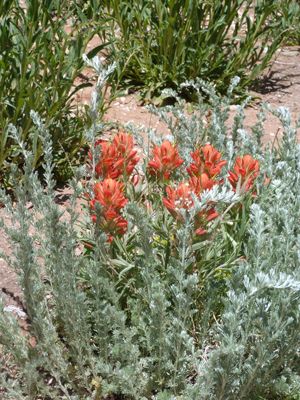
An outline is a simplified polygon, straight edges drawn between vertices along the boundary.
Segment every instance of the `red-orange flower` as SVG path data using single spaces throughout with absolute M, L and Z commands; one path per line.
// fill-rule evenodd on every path
M 123 193 L 123 184 L 115 180 L 109 178 L 101 182 L 97 182 L 94 187 L 94 193 L 95 197 L 90 202 L 90 206 L 92 214 L 92 218 L 93 222 L 97 223 L 102 230 L 109 235 L 109 241 L 112 240 L 114 235 L 124 234 L 127 229 L 127 221 L 120 215 L 120 211 L 128 202 Z M 97 202 L 101 206 L 99 215 L 95 215 L 96 206 Z
M 95 170 L 97 177 L 110 178 L 115 179 L 120 175 L 120 171 L 116 170 L 114 167 L 114 162 L 118 159 L 118 155 L 115 148 L 108 142 L 106 141 L 98 141 L 97 145 L 100 146 L 100 157 L 95 167 Z
M 150 174 L 159 178 L 159 179 L 163 179 L 168 180 L 172 172 L 182 164 L 184 160 L 180 158 L 178 150 L 176 146 L 172 144 L 168 141 L 164 141 L 161 146 L 154 146 L 153 153 L 153 159 L 149 161 L 148 166 L 148 170 Z
M 241 191 L 245 192 L 249 191 L 253 186 L 255 180 L 259 173 L 259 163 L 257 159 L 253 159 L 251 155 L 245 155 L 237 158 L 234 166 L 233 171 L 229 171 L 229 176 L 228 178 L 235 192 L 238 187 Z
M 114 167 L 115 169 L 120 171 L 120 174 L 124 174 L 128 176 L 132 173 L 134 168 L 140 159 L 137 155 L 137 150 L 134 149 L 134 142 L 132 136 L 123 132 L 121 132 L 115 136 L 112 142 L 112 146 L 115 148 L 119 159 L 115 160 Z
M 115 210 L 119 210 L 125 206 L 128 201 L 125 197 L 123 192 L 124 186 L 122 183 L 110 178 L 108 178 L 101 182 L 97 182 L 94 187 L 95 201 L 101 203 L 99 204 L 107 210 L 111 208 Z
M 207 222 L 211 221 L 219 216 L 218 212 L 212 207 L 213 208 L 209 208 L 198 213 L 195 220 L 195 228 L 196 226 L 195 234 L 200 235 L 206 234 L 207 232 L 207 230 L 203 228 L 203 224 L 204 226 Z
M 189 167 L 187 167 L 187 171 L 190 176 L 200 176 L 204 173 L 208 175 L 211 178 L 215 178 L 221 171 L 223 167 L 227 163 L 225 160 L 221 160 L 221 153 L 215 149 L 212 145 L 207 144 L 193 152 L 191 154 L 193 161 Z
M 96 215 L 92 215 L 92 219 L 94 223 L 97 223 L 101 230 L 108 235 L 108 240 L 110 243 L 115 235 L 123 235 L 127 231 L 127 227 L 128 223 L 116 210 L 111 209 L 102 212 L 98 217 Z
M 218 183 L 219 182 L 217 182 L 210 178 L 208 176 L 206 173 L 203 173 L 199 176 L 192 176 L 189 181 L 189 184 L 192 189 L 196 195 L 200 195 L 200 194 L 202 191 L 211 189 L 212 187 Z
M 95 168 L 96 175 L 99 177 L 116 179 L 121 176 L 129 176 L 140 159 L 137 155 L 137 150 L 134 149 L 134 143 L 133 138 L 131 135 L 121 132 L 113 138 L 112 143 L 101 141 L 96 142 L 97 145 L 101 147 L 100 156 Z
M 179 220 L 183 223 L 183 217 L 178 210 L 183 209 L 190 209 L 194 203 L 192 197 L 192 192 L 191 188 L 188 183 L 183 182 L 175 189 L 168 185 L 166 188 L 167 197 L 162 199 L 165 206 L 175 219 Z
M 184 218 L 180 211 L 182 209 L 188 210 L 192 208 L 194 204 L 192 192 L 196 194 L 192 184 L 183 182 L 175 189 L 169 186 L 168 185 L 166 189 L 167 197 L 162 199 L 165 206 L 171 214 L 176 220 L 180 222 L 184 222 Z M 203 228 L 208 222 L 216 218 L 218 215 L 217 211 L 213 207 L 209 207 L 206 209 L 202 210 L 196 215 L 194 220 L 195 234 L 200 235 L 206 234 L 207 230 Z

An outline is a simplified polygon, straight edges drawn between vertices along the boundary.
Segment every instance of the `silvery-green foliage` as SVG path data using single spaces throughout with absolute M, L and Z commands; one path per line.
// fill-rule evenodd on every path
M 140 270 L 140 283 L 136 281 L 134 295 L 127 297 L 129 310 L 124 309 L 124 295 L 118 291 L 118 281 L 111 279 L 111 269 L 107 266 L 110 261 L 116 266 L 118 260 L 108 258 L 105 245 L 106 237 L 95 236 L 97 250 L 91 257 L 83 257 L 78 244 L 78 222 L 80 218 L 75 204 L 82 191 L 81 185 L 74 180 L 71 184 L 73 191 L 66 209 L 60 208 L 53 187 L 51 158 L 46 155 L 51 152 L 51 141 L 37 114 L 31 113 L 45 147 L 45 188 L 39 181 L 37 176 L 31 169 L 31 158 L 17 131 L 14 132 L 19 141 L 28 162 L 22 184 L 16 188 L 16 204 L 12 203 L 6 194 L 1 192 L 1 199 L 6 205 L 12 219 L 12 227 L 5 228 L 14 248 L 13 256 L 8 262 L 19 274 L 29 326 L 29 336 L 36 343 L 32 346 L 25 338 L 14 317 L 4 311 L 0 315 L 0 341 L 5 351 L 13 354 L 12 365 L 18 366 L 18 380 L 15 386 L 9 376 L 5 376 L 1 383 L 6 389 L 7 398 L 25 398 L 34 399 L 42 396 L 57 399 L 93 399 L 111 393 L 121 393 L 137 399 L 150 398 L 153 388 L 161 389 L 167 386 L 176 392 L 183 388 L 191 367 L 194 343 L 189 331 L 193 307 L 192 303 L 197 284 L 196 276 L 186 274 L 186 261 L 189 257 L 189 232 L 181 233 L 182 255 L 179 263 L 175 258 L 167 269 L 168 279 L 162 281 L 160 260 L 157 255 L 143 244 L 148 231 L 142 232 L 141 248 L 145 248 L 142 256 L 136 257 L 134 267 Z M 135 219 L 140 217 L 138 210 L 131 210 L 128 206 L 128 212 Z M 78 275 L 82 275 L 82 288 L 78 280 Z
M 83 57 L 84 62 L 90 67 L 94 69 L 98 77 L 97 80 L 95 89 L 92 93 L 91 100 L 91 116 L 93 121 L 97 120 L 100 108 L 104 109 L 106 105 L 106 101 L 104 98 L 104 94 L 103 92 L 107 83 L 108 79 L 113 72 L 116 68 L 115 62 L 107 66 L 104 65 L 103 62 L 99 56 L 96 56 L 91 59 L 88 58 L 86 54 L 84 54 Z
M 22 332 L 14 316 L 2 308 L 0 312 L 0 343 L 4 354 L 10 353 L 9 366 L 17 366 L 17 380 L 5 372 L 1 373 L 0 386 L 5 388 L 4 399 L 48 399 L 97 400 L 111 393 L 123 395 L 125 399 L 187 400 L 228 400 L 257 399 L 261 396 L 277 396 L 280 392 L 294 395 L 299 387 L 300 344 L 300 149 L 296 142 L 296 128 L 291 126 L 288 112 L 284 109 L 273 111 L 282 121 L 285 133 L 279 148 L 261 147 L 262 125 L 267 109 L 263 108 L 250 137 L 244 131 L 242 105 L 238 112 L 231 132 L 226 126 L 229 102 L 222 103 L 209 87 L 212 98 L 211 125 L 202 121 L 207 107 L 200 103 L 203 113 L 197 111 L 190 117 L 177 105 L 174 110 L 175 117 L 169 120 L 175 140 L 183 150 L 195 143 L 212 142 L 232 165 L 236 156 L 249 153 L 260 160 L 261 174 L 257 187 L 257 195 L 252 204 L 243 247 L 243 257 L 224 266 L 218 257 L 220 242 L 216 242 L 216 258 L 199 260 L 204 263 L 216 262 L 207 274 L 192 268 L 195 261 L 195 244 L 191 240 L 193 215 L 209 202 L 225 203 L 225 207 L 238 204 L 242 199 L 226 186 L 204 192 L 176 233 L 176 249 L 166 252 L 168 244 L 168 229 L 173 219 L 162 220 L 158 209 L 151 215 L 131 201 L 123 211 L 130 228 L 127 237 L 116 241 L 117 255 L 110 252 L 105 235 L 98 234 L 90 225 L 90 234 L 95 242 L 95 251 L 83 256 L 83 248 L 78 244 L 79 226 L 83 219 L 78 207 L 78 200 L 84 189 L 76 178 L 71 183 L 72 192 L 66 209 L 58 204 L 52 179 L 51 140 L 38 115 L 31 113 L 37 131 L 44 145 L 46 186 L 42 186 L 32 168 L 32 159 L 17 130 L 11 127 L 11 133 L 19 144 L 26 160 L 25 174 L 21 184 L 16 189 L 17 202 L 13 203 L 7 195 L 1 192 L 1 199 L 12 219 L 12 226 L 5 228 L 14 250 L 9 263 L 18 273 L 29 323 L 27 336 Z M 209 273 L 226 270 L 227 290 Z M 93 143 L 97 129 L 96 121 L 89 133 Z M 215 315 L 215 302 L 222 305 Z M 265 176 L 271 180 L 268 184 L 263 183 Z
M 228 128 L 228 122 L 230 107 L 232 100 L 232 92 L 239 82 L 239 78 L 235 77 L 232 81 L 227 93 L 227 97 L 222 98 L 218 96 L 213 85 L 200 79 L 193 82 L 189 81 L 181 85 L 183 87 L 192 87 L 197 95 L 197 101 L 193 106 L 193 112 L 189 113 L 186 103 L 173 92 L 167 91 L 168 96 L 173 95 L 176 100 L 175 106 L 168 106 L 158 109 L 150 105 L 149 110 L 159 116 L 167 125 L 173 137 L 173 141 L 177 143 L 181 155 L 185 161 L 190 162 L 190 152 L 194 150 L 196 145 L 202 145 L 206 143 L 211 143 L 221 150 L 224 156 L 228 161 L 230 167 L 237 152 L 242 149 L 252 153 L 260 153 L 261 137 L 263 131 L 262 122 L 264 118 L 264 114 L 262 111 L 259 115 L 258 123 L 253 127 L 254 135 L 250 137 L 246 135 L 243 128 L 245 119 L 244 108 L 249 104 L 250 98 L 247 98 L 242 104 L 238 106 L 231 129 Z M 204 100 L 204 96 L 208 97 L 209 105 Z
M 215 339 L 218 343 L 205 360 L 199 363 L 197 384 L 190 388 L 187 395 L 196 399 L 257 399 L 259 395 L 278 394 L 280 379 L 290 380 L 297 375 L 299 378 L 300 324 L 300 261 L 299 257 L 300 185 L 300 148 L 296 140 L 296 129 L 291 127 L 289 112 L 283 108 L 274 113 L 282 119 L 285 132 L 280 148 L 273 152 L 273 167 L 268 169 L 271 183 L 251 209 L 251 219 L 248 231 L 249 237 L 246 244 L 245 260 L 241 263 L 230 281 L 223 315 L 220 322 L 215 329 Z M 284 390 L 291 395 L 289 384 Z

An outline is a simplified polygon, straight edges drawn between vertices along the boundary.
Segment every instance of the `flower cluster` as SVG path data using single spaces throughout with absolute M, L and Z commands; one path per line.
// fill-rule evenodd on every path
M 227 175 L 222 172 L 228 161 L 222 159 L 221 153 L 210 144 L 197 148 L 191 155 L 192 161 L 190 165 L 186 167 L 186 173 L 187 179 L 174 186 L 170 181 L 174 175 L 174 171 L 185 171 L 180 168 L 184 162 L 180 155 L 177 146 L 166 140 L 160 146 L 154 145 L 151 156 L 146 166 L 147 175 L 151 178 L 155 177 L 156 181 L 163 185 L 165 195 L 162 200 L 163 204 L 178 223 L 182 223 L 184 219 L 184 212 L 191 212 L 196 198 L 200 199 L 203 192 L 210 189 L 214 186 L 224 184 Z M 96 176 L 103 179 L 94 185 L 94 198 L 89 202 L 93 221 L 106 233 L 111 241 L 115 235 L 123 235 L 127 229 L 127 221 L 121 216 L 121 211 L 128 201 L 125 196 L 124 191 L 129 183 L 128 179 L 133 172 L 139 160 L 132 136 L 122 132 L 115 136 L 111 142 L 99 141 L 95 145 L 100 147 L 100 156 L 95 167 Z M 236 159 L 233 170 L 228 172 L 228 179 L 234 191 L 241 193 L 250 192 L 259 173 L 259 163 L 249 155 L 245 155 Z M 216 208 L 216 204 L 210 203 L 194 216 L 195 235 L 202 235 L 207 233 L 207 224 L 219 216 Z M 148 199 L 145 199 L 145 204 L 148 204 Z
M 122 180 L 126 181 L 130 176 L 139 160 L 132 136 L 126 133 L 120 132 L 113 139 L 111 143 L 106 141 L 101 140 L 97 141 L 95 145 L 100 147 L 100 156 L 96 163 L 95 170 L 96 176 L 104 180 L 95 183 L 93 190 L 94 192 L 94 197 L 90 202 L 90 207 L 93 221 L 108 235 L 109 241 L 112 241 L 115 235 L 121 235 L 125 233 L 127 229 L 127 222 L 121 215 L 121 210 L 128 202 L 124 194 L 124 184 Z
M 237 158 L 234 166 L 233 171 L 229 171 L 229 180 L 235 192 L 238 188 L 242 192 L 246 192 L 253 188 L 254 182 L 257 177 L 259 173 L 259 165 L 258 161 L 252 158 L 251 155 L 246 155 L 243 157 L 239 157 Z
M 163 203 L 168 210 L 177 221 L 183 222 L 182 210 L 190 210 L 194 205 L 193 196 L 200 197 L 202 192 L 210 189 L 215 185 L 224 183 L 224 179 L 219 179 L 218 177 L 222 171 L 223 167 L 227 164 L 227 160 L 222 160 L 221 153 L 214 148 L 211 144 L 207 144 L 193 151 L 191 155 L 193 161 L 186 169 L 190 178 L 188 182 L 182 182 L 175 188 L 169 185 L 165 188 L 167 196 L 163 199 Z M 258 161 L 254 159 L 249 155 L 237 158 L 234 166 L 233 171 L 229 171 L 228 179 L 234 191 L 245 192 L 250 191 L 259 172 L 259 166 Z M 149 162 L 148 166 L 150 173 L 155 175 L 160 178 L 169 179 L 172 171 L 182 164 L 182 160 L 179 156 L 177 148 L 166 141 L 160 147 L 156 146 L 153 151 L 154 155 L 153 160 Z M 199 235 L 205 234 L 208 231 L 204 228 L 208 222 L 218 217 L 218 213 L 213 204 L 208 204 L 206 208 L 197 214 L 194 221 L 195 233 Z
M 221 159 L 221 153 L 216 150 L 212 145 L 207 144 L 202 147 L 191 153 L 191 158 L 192 156 L 193 161 L 187 169 L 190 176 L 196 176 L 198 177 L 205 173 L 209 178 L 214 179 L 218 175 L 219 175 L 222 169 L 227 163 L 227 161 Z
M 180 157 L 177 149 L 175 145 L 173 145 L 168 141 L 164 141 L 161 146 L 154 146 L 153 151 L 153 158 L 149 161 L 148 166 L 148 170 L 151 175 L 156 177 L 160 180 L 164 179 L 165 180 L 169 180 L 172 173 L 174 171 L 183 164 L 184 160 Z
M 190 210 L 194 206 L 193 193 L 196 194 L 195 187 L 194 188 L 191 180 L 189 183 L 185 182 L 181 182 L 175 190 L 169 185 L 166 189 L 167 197 L 163 198 L 163 203 L 168 210 L 176 220 L 180 222 L 184 222 L 184 218 L 182 214 L 182 210 Z M 208 206 L 205 210 L 199 211 L 195 217 L 194 223 L 195 233 L 197 235 L 202 235 L 208 231 L 202 227 L 206 224 L 206 223 L 216 218 L 218 214 L 215 208 Z
M 128 201 L 125 197 L 123 192 L 124 186 L 122 183 L 110 178 L 108 178 L 101 182 L 97 182 L 94 186 L 94 197 L 90 202 L 90 206 L 92 213 L 92 219 L 104 232 L 108 234 L 109 241 L 111 241 L 115 235 L 124 234 L 127 229 L 127 222 L 120 214 L 120 210 L 126 205 Z M 98 204 L 99 211 L 97 214 L 97 205 Z
M 134 147 L 133 137 L 127 133 L 119 132 L 113 139 L 111 143 L 106 141 L 100 140 L 96 142 L 96 146 L 100 146 L 100 157 L 95 167 L 96 177 L 117 179 L 121 177 L 124 178 L 130 176 L 139 160 L 137 155 L 137 151 Z
M 216 179 L 227 162 L 221 159 L 221 153 L 216 150 L 212 145 L 208 144 L 190 153 L 193 161 L 186 169 L 190 177 L 189 181 L 180 183 L 178 187 L 174 190 L 171 186 L 167 186 L 166 190 L 167 196 L 163 199 L 163 203 L 176 220 L 181 221 L 183 218 L 181 212 L 182 208 L 188 210 L 194 206 L 193 195 L 199 197 L 204 190 L 209 190 L 215 185 L 221 182 Z M 204 227 L 208 222 L 214 219 L 218 216 L 218 213 L 212 204 L 208 204 L 206 208 L 195 215 L 194 225 L 195 229 L 195 234 L 200 235 L 204 234 L 208 231 Z

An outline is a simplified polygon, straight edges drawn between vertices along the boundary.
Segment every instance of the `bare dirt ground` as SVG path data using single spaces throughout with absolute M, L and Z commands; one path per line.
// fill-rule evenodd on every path
M 263 78 L 256 90 L 252 92 L 253 96 L 258 97 L 255 103 L 246 110 L 246 127 L 252 126 L 256 121 L 256 116 L 260 102 L 266 102 L 276 108 L 280 106 L 288 107 L 292 114 L 293 119 L 296 120 L 300 115 L 300 47 L 286 47 L 279 51 L 272 65 Z M 122 97 L 113 102 L 111 107 L 105 116 L 105 120 L 117 122 L 123 124 L 129 122 L 146 127 L 156 128 L 162 134 L 167 131 L 165 125 L 161 122 L 144 107 L 138 103 L 137 97 L 135 94 Z M 22 293 L 17 283 L 17 279 L 15 274 L 0 256 L 0 296 L 4 299 L 5 303 L 12 311 L 17 313 L 18 309 L 22 310 Z M 275 117 L 268 116 L 265 125 L 266 135 L 264 139 L 266 142 L 273 141 L 280 128 L 280 124 Z M 11 250 L 6 238 L 0 230 L 0 250 L 8 254 Z M 77 100 L 80 103 L 89 102 L 90 95 L 90 91 L 78 93 Z M 0 215 L 7 219 L 8 224 L 9 220 L 5 215 L 4 210 L 0 208 Z M 236 107 L 232 106 L 232 116 L 234 114 Z

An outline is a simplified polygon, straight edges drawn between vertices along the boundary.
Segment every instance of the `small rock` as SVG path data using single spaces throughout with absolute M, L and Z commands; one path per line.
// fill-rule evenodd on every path
M 9 312 L 14 314 L 17 315 L 18 318 L 25 319 L 26 317 L 26 313 L 20 308 L 13 305 L 7 305 L 9 306 L 5 306 L 3 310 L 6 312 Z

